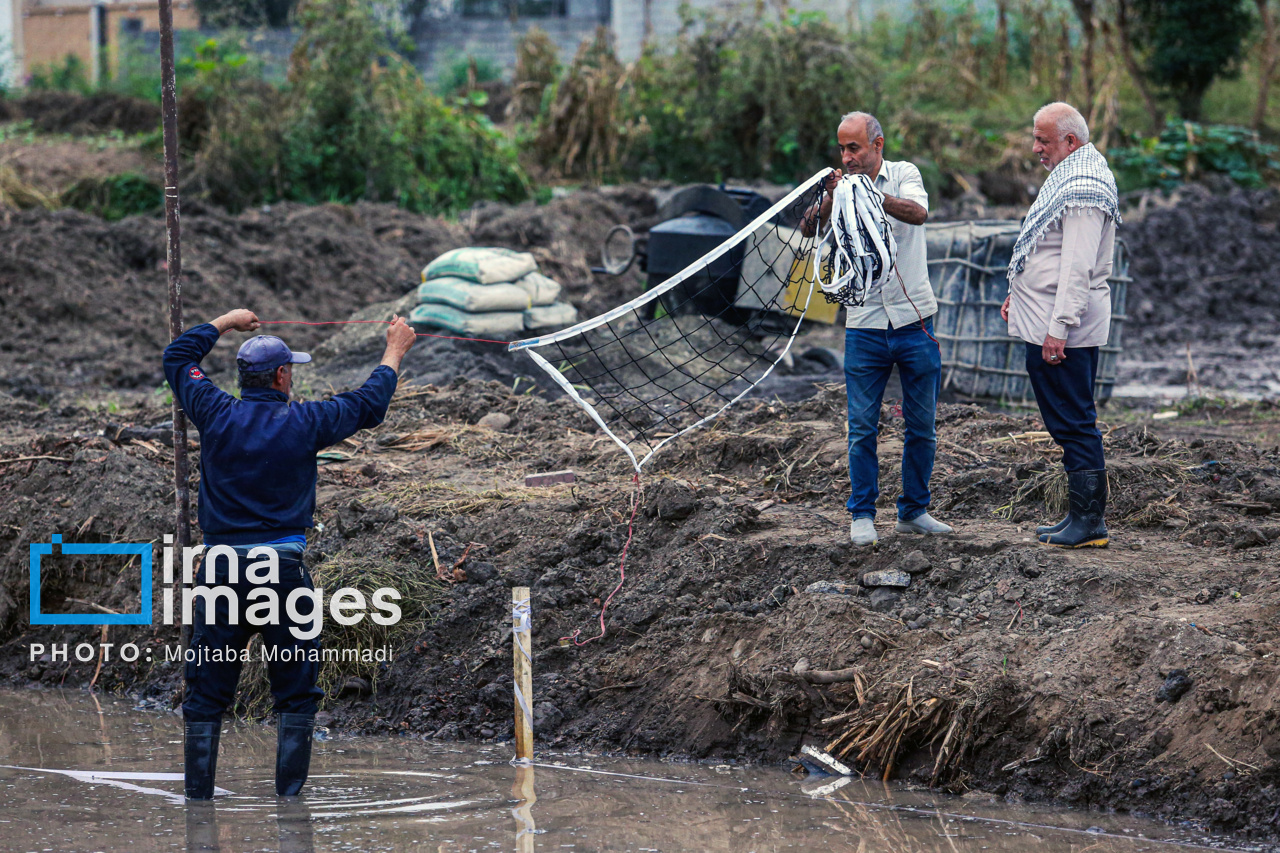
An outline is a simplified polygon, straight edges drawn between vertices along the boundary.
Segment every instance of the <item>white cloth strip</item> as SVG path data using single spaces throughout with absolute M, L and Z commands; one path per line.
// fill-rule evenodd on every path
M 869 293 L 889 281 L 895 267 L 897 250 L 896 242 L 883 207 L 884 196 L 864 174 L 851 174 L 841 179 L 835 190 L 828 231 L 823 235 L 815 254 L 821 257 L 821 246 L 831 241 L 833 257 L 831 281 L 822 283 L 822 289 L 832 299 L 846 306 L 862 306 Z M 877 261 L 880 269 L 876 274 Z
M 641 471 L 640 465 L 630 447 L 619 438 L 607 425 L 597 411 L 580 396 L 576 388 L 564 378 L 563 374 L 534 349 L 527 349 L 527 354 L 550 375 L 553 380 L 580 406 L 584 409 L 602 430 L 627 454 L 637 473 Z
M 509 351 L 516 351 L 559 341 L 592 330 L 639 308 L 663 295 L 702 270 L 738 245 L 738 240 L 730 238 L 675 275 L 630 301 L 596 317 L 550 335 L 513 342 L 509 346 Z M 738 232 L 749 234 L 767 223 L 817 183 L 825 179 L 831 170 L 825 168 L 800 185 Z
M 513 630 L 513 642 L 520 651 L 532 665 L 532 659 L 529 652 L 519 640 L 519 634 L 531 634 L 531 613 L 530 600 L 526 599 L 513 604 L 512 614 Z M 532 726 L 533 716 L 527 700 L 520 688 L 519 681 L 513 678 L 513 686 L 516 699 L 523 713 Z

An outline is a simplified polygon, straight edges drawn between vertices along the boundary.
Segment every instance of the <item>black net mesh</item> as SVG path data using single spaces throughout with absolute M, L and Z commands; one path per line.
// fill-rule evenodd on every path
M 662 283 L 651 280 L 644 296 L 559 334 L 512 345 L 526 350 L 610 432 L 639 468 L 665 442 L 717 415 L 766 377 L 788 350 L 811 299 L 822 301 L 821 285 L 814 280 L 820 260 L 814 257 L 818 236 L 804 234 L 801 219 L 823 196 L 822 176 L 815 176 L 713 251 Z

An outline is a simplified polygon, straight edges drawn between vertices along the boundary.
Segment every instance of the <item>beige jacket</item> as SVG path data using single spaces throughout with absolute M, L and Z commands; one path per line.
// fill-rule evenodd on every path
M 1112 271 L 1116 226 L 1111 218 L 1097 208 L 1070 209 L 1044 235 L 1027 260 L 1024 271 L 1010 280 L 1009 335 L 1033 344 L 1043 344 L 1047 335 L 1066 340 L 1068 348 L 1100 346 L 1108 341 L 1112 308 L 1108 278 Z

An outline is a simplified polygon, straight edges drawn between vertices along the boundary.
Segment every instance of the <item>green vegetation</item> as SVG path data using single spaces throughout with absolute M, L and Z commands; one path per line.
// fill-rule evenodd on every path
M 1180 117 L 1194 121 L 1201 119 L 1204 95 L 1216 78 L 1236 73 L 1243 54 L 1243 46 L 1254 22 L 1241 0 L 1134 0 L 1134 24 L 1130 32 L 1134 47 L 1144 54 L 1143 73 L 1149 83 L 1164 91 L 1175 100 Z
M 1160 136 L 1137 140 L 1135 145 L 1110 151 L 1110 160 L 1122 190 L 1151 186 L 1171 187 L 1204 174 L 1222 174 L 1245 187 L 1259 187 L 1280 181 L 1280 146 L 1263 142 L 1258 133 L 1242 127 L 1217 125 L 1205 126 L 1189 122 L 1171 121 Z
M 194 86 L 208 94 L 209 131 L 196 160 L 197 172 L 213 200 L 234 209 L 248 204 L 283 199 L 311 202 L 392 201 L 415 212 L 456 212 L 483 197 L 517 201 L 528 195 L 528 184 L 517 164 L 513 147 L 482 114 L 448 106 L 428 88 L 415 68 L 391 48 L 392 39 L 368 5 L 354 0 L 309 0 L 296 11 L 302 34 L 292 55 L 288 82 L 274 87 L 224 59 L 197 69 Z
M 60 199 L 63 205 L 96 214 L 107 221 L 116 221 L 130 215 L 147 214 L 160 211 L 163 206 L 163 190 L 157 183 L 139 175 L 126 173 L 99 178 L 84 178 L 76 182 L 61 194 Z
M 70 92 L 87 95 L 92 89 L 86 64 L 77 56 L 68 52 L 61 62 L 38 66 L 33 69 L 30 76 L 29 88 L 35 91 L 49 91 Z

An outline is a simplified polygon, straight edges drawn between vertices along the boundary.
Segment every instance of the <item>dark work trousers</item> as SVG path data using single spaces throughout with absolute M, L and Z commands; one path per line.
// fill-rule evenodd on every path
M 1059 365 L 1051 365 L 1043 360 L 1042 345 L 1026 343 L 1026 366 L 1042 419 L 1050 435 L 1064 450 L 1063 462 L 1066 472 L 1104 469 L 1105 465 L 1101 435 L 1098 429 L 1094 396 L 1095 382 L 1099 359 L 1099 347 L 1068 348 L 1065 352 L 1066 357 Z
M 230 585 L 237 597 L 239 624 L 230 625 L 227 596 L 218 596 L 214 602 L 215 617 L 212 624 L 206 624 L 206 601 L 203 596 L 194 599 L 191 648 L 196 654 L 196 659 L 185 664 L 186 690 L 183 706 L 184 720 L 191 722 L 218 722 L 234 700 L 242 665 L 239 660 L 210 661 L 208 651 L 214 649 L 224 650 L 224 658 L 247 647 L 254 633 L 262 632 L 264 650 L 320 650 L 319 637 L 300 641 L 289 631 L 290 625 L 310 629 L 312 624 L 309 620 L 300 624 L 290 619 L 286 603 L 291 592 L 299 588 L 315 589 L 300 557 L 282 551 L 279 556 L 279 583 L 253 584 L 246 579 L 245 569 L 258 558 L 246 558 L 247 548 L 240 551 L 238 584 L 228 584 L 228 567 L 225 559 L 216 560 L 216 584 L 206 584 L 203 560 L 196 578 L 197 585 Z M 268 660 L 268 675 L 276 713 L 314 714 L 323 691 L 316 686 L 320 665 L 318 661 L 298 660 L 296 651 L 290 661 Z M 248 598 L 251 590 L 273 588 L 279 600 L 279 625 L 253 626 L 245 621 L 245 611 L 256 602 Z M 297 609 L 305 616 L 310 616 L 312 601 L 308 599 L 298 603 Z

